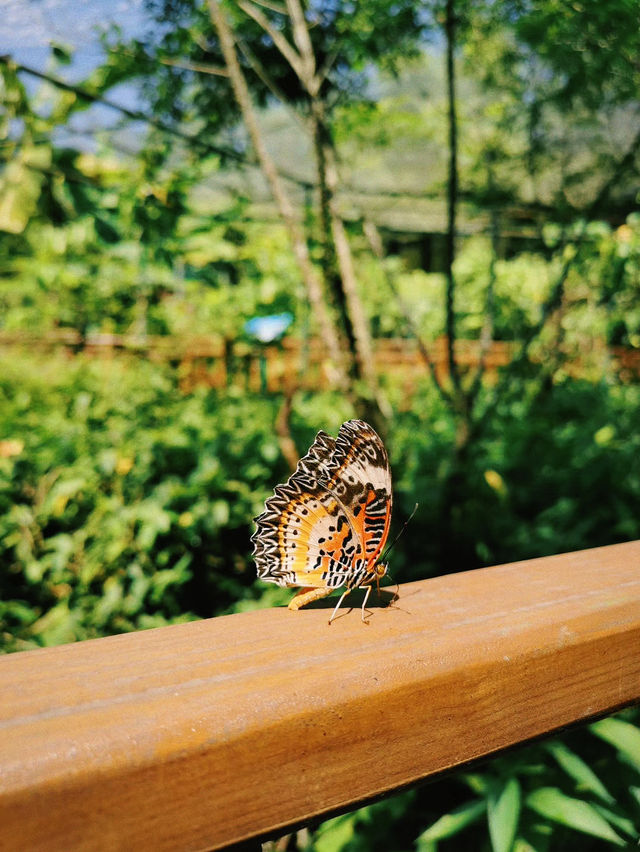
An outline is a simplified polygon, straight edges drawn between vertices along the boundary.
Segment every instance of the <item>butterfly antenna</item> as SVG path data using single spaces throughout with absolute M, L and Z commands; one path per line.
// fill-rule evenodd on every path
M 420 504 L 416 503 L 412 512 L 408 519 L 406 520 L 401 529 L 392 542 L 385 550 L 379 561 L 384 562 L 387 556 L 396 544 L 404 532 L 406 528 L 414 516 Z

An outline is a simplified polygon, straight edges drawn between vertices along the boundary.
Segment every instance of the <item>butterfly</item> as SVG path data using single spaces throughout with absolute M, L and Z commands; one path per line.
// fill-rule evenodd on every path
M 255 520 L 257 528 L 252 538 L 258 578 L 285 587 L 302 587 L 289 603 L 289 609 L 295 610 L 340 588 L 346 586 L 329 620 L 330 625 L 345 596 L 354 588 L 366 588 L 361 618 L 365 622 L 365 607 L 373 582 L 378 585 L 387 572 L 387 565 L 380 560 L 389 532 L 392 504 L 392 482 L 388 456 L 382 441 L 372 427 L 362 420 L 351 420 L 341 425 L 337 439 L 320 430 L 310 448 L 286 483 L 276 486 L 274 495 L 266 500 L 265 509 Z

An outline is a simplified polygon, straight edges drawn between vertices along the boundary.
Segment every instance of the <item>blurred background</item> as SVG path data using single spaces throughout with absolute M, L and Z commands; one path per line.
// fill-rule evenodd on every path
M 398 582 L 640 538 L 640 32 L 636 0 L 558 4 L 557 0 L 391 0 L 299 2 L 160 0 L 80 4 L 66 0 L 3 0 L 0 67 L 0 645 L 14 651 L 285 603 L 292 593 L 257 583 L 251 553 L 252 522 L 275 484 L 285 480 L 320 428 L 333 434 L 352 416 L 369 420 L 387 443 L 393 469 L 395 530 L 419 502 L 418 512 L 391 556 L 391 574 Z M 631 712 L 604 728 L 593 727 L 331 821 L 281 842 L 281 849 L 574 849 L 596 849 L 629 844 L 640 830 L 640 734 Z

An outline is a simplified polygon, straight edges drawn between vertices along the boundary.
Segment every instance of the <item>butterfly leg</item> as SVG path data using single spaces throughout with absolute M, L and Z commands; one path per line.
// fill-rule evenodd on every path
M 324 587 L 317 588 L 313 587 L 311 588 L 301 588 L 291 600 L 288 605 L 289 610 L 297 610 L 311 602 L 329 595 L 334 590 Z
M 372 588 L 371 585 L 367 585 L 362 606 L 362 623 L 369 624 L 365 617 L 365 610 L 367 601 Z
M 371 585 L 358 587 L 361 588 L 366 588 L 366 590 L 362 606 L 362 619 L 363 623 L 368 624 L 368 622 L 365 617 L 366 605 L 369 595 L 371 591 Z M 346 589 L 341 596 L 338 601 L 328 622 L 330 624 L 335 617 L 338 610 L 342 602 L 345 597 L 352 589 Z
M 329 626 L 335 617 L 338 610 L 344 598 L 352 589 L 347 588 L 343 593 L 339 599 L 328 622 Z

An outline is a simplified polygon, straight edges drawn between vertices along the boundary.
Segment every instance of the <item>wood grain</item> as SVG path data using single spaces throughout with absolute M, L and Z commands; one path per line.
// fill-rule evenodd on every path
M 568 725 L 640 701 L 640 541 L 406 584 L 395 606 L 374 609 L 368 626 L 361 623 L 359 610 L 346 611 L 329 627 L 326 607 L 294 612 L 278 608 L 12 655 L 0 659 L 0 850 L 205 850 L 219 847 L 340 809 Z

